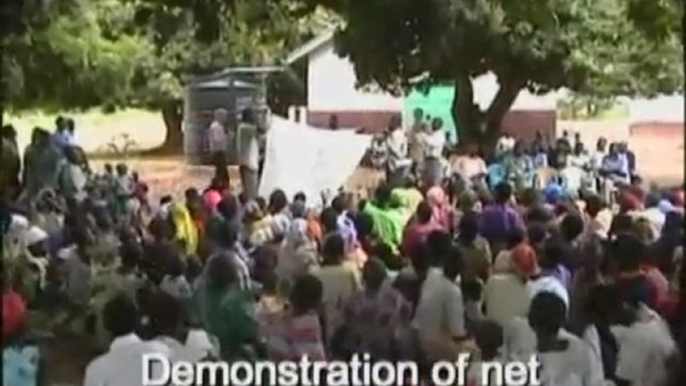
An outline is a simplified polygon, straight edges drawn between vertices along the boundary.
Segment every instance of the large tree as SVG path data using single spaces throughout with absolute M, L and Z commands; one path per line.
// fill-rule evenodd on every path
M 278 63 L 287 53 L 321 28 L 318 14 L 298 15 L 295 2 L 288 0 L 270 0 L 262 1 L 240 0 L 200 0 L 192 1 L 166 0 L 139 0 L 135 21 L 140 32 L 150 36 L 155 48 L 155 53 L 141 68 L 136 84 L 138 100 L 150 106 L 161 109 L 167 129 L 167 134 L 164 149 L 178 149 L 181 138 L 181 94 L 182 86 L 190 76 L 218 71 L 231 66 L 270 65 Z
M 419 84 L 449 83 L 457 86 L 451 112 L 459 129 L 460 140 L 466 143 L 493 144 L 504 116 L 524 88 L 538 95 L 565 87 L 589 95 L 655 95 L 659 93 L 671 93 L 680 89 L 683 77 L 680 48 L 672 32 L 654 35 L 639 32 L 629 18 L 627 0 L 369 0 L 302 0 L 307 7 L 323 6 L 338 13 L 345 21 L 336 33 L 336 44 L 339 54 L 351 58 L 360 85 L 374 83 L 389 92 L 400 94 Z M 500 88 L 488 108 L 482 112 L 475 106 L 472 85 L 473 78 L 489 72 L 496 76 Z
M 296 15 L 297 8 L 292 0 L 271 0 L 260 2 L 245 0 L 82 0 L 57 1 L 37 0 L 10 0 L 16 7 L 0 7 L 3 20 L 18 20 L 13 25 L 2 25 L 3 59 L 2 71 L 8 104 L 13 109 L 46 108 L 51 110 L 102 107 L 109 109 L 128 106 L 150 107 L 161 110 L 167 128 L 166 149 L 179 150 L 181 141 L 181 89 L 190 76 L 219 70 L 236 65 L 244 66 L 277 63 L 292 49 L 320 29 L 317 15 Z

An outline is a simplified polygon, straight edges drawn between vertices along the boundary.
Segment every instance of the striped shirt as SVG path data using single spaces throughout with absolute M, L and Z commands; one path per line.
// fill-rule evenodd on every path
M 247 253 L 240 243 L 236 243 L 236 246 L 230 249 L 220 249 L 211 256 L 210 259 L 215 258 L 229 258 L 233 260 L 236 265 L 239 289 L 244 290 L 252 290 L 254 286 L 251 277 L 250 270 L 251 260 Z M 207 277 L 207 271 L 205 271 L 205 277 Z M 208 268 L 211 265 L 207 264 Z
M 317 314 L 312 312 L 297 316 L 286 310 L 280 319 L 273 324 L 267 331 L 267 346 L 269 359 L 275 361 L 299 361 L 304 355 L 311 361 L 324 361 L 326 358 L 322 334 L 322 328 Z

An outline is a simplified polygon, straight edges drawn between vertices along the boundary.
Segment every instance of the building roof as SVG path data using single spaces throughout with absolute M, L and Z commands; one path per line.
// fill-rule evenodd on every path
M 334 37 L 335 31 L 336 33 L 336 28 L 332 28 L 315 37 L 289 54 L 285 62 L 290 65 L 298 61 L 304 57 L 309 56 L 313 52 L 322 46 L 330 42 Z

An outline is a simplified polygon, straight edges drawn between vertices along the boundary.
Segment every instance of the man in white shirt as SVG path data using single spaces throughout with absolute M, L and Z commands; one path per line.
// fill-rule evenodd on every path
M 420 168 L 424 158 L 424 142 L 423 138 L 427 133 L 427 126 L 425 120 L 423 109 L 416 108 L 413 113 L 414 121 L 407 131 L 409 155 L 413 163 L 418 170 Z
M 533 299 L 528 317 L 528 324 L 533 332 L 534 341 L 532 354 L 536 354 L 541 364 L 540 378 L 541 384 L 560 386 L 601 386 L 605 384 L 602 368 L 599 364 L 589 345 L 577 337 L 565 331 L 562 327 L 565 322 L 567 310 L 562 300 L 555 293 L 544 292 L 539 294 Z M 528 354 L 520 351 L 519 355 L 525 354 L 524 358 L 510 358 L 513 359 L 528 360 Z M 527 336 L 532 337 L 529 333 L 521 336 Z
M 259 162 L 259 130 L 254 110 L 250 109 L 246 109 L 242 113 L 241 121 L 238 128 L 239 171 L 241 180 L 242 190 L 247 199 L 250 200 L 257 198 Z
M 631 312 L 635 314 L 635 320 L 630 325 L 617 325 L 610 328 L 617 341 L 619 348 L 615 377 L 626 385 L 635 386 L 659 386 L 667 384 L 670 374 L 669 362 L 678 355 L 677 347 L 664 320 L 656 313 L 640 302 L 636 310 L 631 306 Z
M 417 329 L 424 349 L 430 351 L 426 354 L 432 359 L 456 359 L 455 353 L 459 352 L 459 346 L 467 337 L 464 318 L 464 303 L 460 287 L 456 282 L 460 269 L 462 258 L 460 250 L 456 248 L 451 248 L 451 252 L 445 260 L 443 269 L 435 267 L 430 269 L 422 286 L 418 304 L 412 326 Z
M 400 116 L 394 115 L 390 120 L 388 129 L 387 148 L 389 153 L 388 160 L 386 178 L 388 184 L 394 187 L 400 187 L 405 181 L 405 177 L 411 165 L 411 161 L 408 157 L 408 149 L 407 138 L 403 130 L 401 130 L 401 121 Z
M 434 186 L 440 185 L 444 176 L 443 169 L 443 151 L 446 143 L 446 139 L 443 127 L 443 121 L 439 118 L 434 118 L 431 123 L 431 129 L 429 134 L 424 137 L 425 160 L 424 161 L 423 179 L 424 187 L 428 189 Z
M 215 178 L 218 178 L 222 181 L 228 181 L 227 161 L 227 157 L 226 153 L 228 144 L 228 134 L 226 126 L 228 115 L 227 109 L 219 108 L 214 111 L 214 119 L 208 129 L 208 142 L 209 148 L 215 168 Z
M 103 312 L 105 327 L 114 337 L 108 352 L 94 359 L 86 368 L 83 386 L 145 386 L 144 371 L 144 355 L 150 354 L 164 358 L 169 358 L 171 353 L 167 346 L 159 342 L 144 342 L 134 333 L 138 319 L 138 313 L 132 299 L 122 294 L 116 296 L 105 305 Z M 147 373 L 149 380 L 157 380 L 163 375 L 161 364 L 157 362 L 153 362 Z
M 484 160 L 478 154 L 478 145 L 470 145 L 467 151 L 467 155 L 456 160 L 456 162 L 453 168 L 453 172 L 458 174 L 467 184 L 467 186 L 472 186 L 472 184 L 478 181 L 481 182 L 486 176 L 488 171 Z

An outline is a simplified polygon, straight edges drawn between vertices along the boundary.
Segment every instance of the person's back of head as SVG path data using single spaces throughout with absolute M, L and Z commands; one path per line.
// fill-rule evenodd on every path
M 389 206 L 391 201 L 392 193 L 392 189 L 390 185 L 386 183 L 383 183 L 376 188 L 374 197 L 377 205 L 383 207 Z
M 376 291 L 380 289 L 382 285 L 385 281 L 387 277 L 387 270 L 386 266 L 380 258 L 371 257 L 365 264 L 362 271 L 362 278 L 366 289 L 372 291 Z
M 208 275 L 208 285 L 220 289 L 225 289 L 237 282 L 238 278 L 237 268 L 235 265 L 234 259 L 229 256 L 221 255 L 212 258 L 209 260 L 207 269 Z
M 115 338 L 134 333 L 138 324 L 139 313 L 133 299 L 126 295 L 121 293 L 116 295 L 106 303 L 103 309 L 103 319 L 106 330 Z
M 483 286 L 479 280 L 475 279 L 462 279 L 460 283 L 461 290 L 465 301 L 478 302 L 482 300 Z
M 563 300 L 557 295 L 551 292 L 544 291 L 537 294 L 532 300 L 530 307 L 528 316 L 529 324 L 539 338 L 543 337 L 548 339 L 555 338 L 557 334 L 564 324 L 566 319 L 566 306 Z
M 305 204 L 307 203 L 307 198 L 305 193 L 301 191 L 301 192 L 296 193 L 293 200 L 296 201 L 301 202 Z
M 604 201 L 599 195 L 595 194 L 591 194 L 585 197 L 585 210 L 591 218 L 595 218 L 598 213 L 603 210 L 606 206 Z
M 249 108 L 247 108 L 242 111 L 241 116 L 241 122 L 243 123 L 250 124 L 254 124 L 255 122 L 255 114 L 253 110 Z
M 579 215 L 575 213 L 567 213 L 562 220 L 560 224 L 560 233 L 566 241 L 571 242 L 577 239 L 584 229 L 584 223 L 583 218 Z
M 322 252 L 321 252 L 324 265 L 336 265 L 340 264 L 343 260 L 345 256 L 345 243 L 341 235 L 337 233 L 330 233 L 325 239 L 322 248 Z
M 233 195 L 225 195 L 217 205 L 217 210 L 221 215 L 224 219 L 229 220 L 233 219 L 238 215 L 240 210 L 240 206 L 237 198 Z
M 545 239 L 549 236 L 548 227 L 541 223 L 531 223 L 527 228 L 527 238 L 530 244 L 534 246 L 538 245 L 544 242 Z
M 338 229 L 338 218 L 339 214 L 331 207 L 326 207 L 328 208 L 323 209 L 319 216 L 319 221 L 325 233 L 336 232 Z
M 460 220 L 458 228 L 459 231 L 458 236 L 458 240 L 460 244 L 465 246 L 470 245 L 475 241 L 478 235 L 478 217 L 477 213 L 473 212 L 466 212 Z
M 143 250 L 141 245 L 136 242 L 128 242 L 122 244 L 119 248 L 119 256 L 120 254 L 122 268 L 130 270 L 134 269 L 138 266 L 141 261 L 143 254 Z
M 611 236 L 617 236 L 622 234 L 631 233 L 633 229 L 634 220 L 631 215 L 625 213 L 621 214 L 617 214 L 612 220 L 610 232 L 609 232 Z
M 55 126 L 58 132 L 62 131 L 62 130 L 66 129 L 66 118 L 62 116 L 58 116 L 55 121 Z
M 636 235 L 628 234 L 619 234 L 611 246 L 610 256 L 616 264 L 616 267 L 619 272 L 633 272 L 638 270 L 642 259 L 645 257 L 646 247 Z
M 506 238 L 506 248 L 511 249 L 523 243 L 526 239 L 526 234 L 524 230 L 518 227 L 514 227 L 508 231 Z
M 420 276 L 424 275 L 428 270 L 430 266 L 430 249 L 428 244 L 429 243 L 425 241 L 414 246 L 410 252 L 410 259 L 412 267 L 417 275 Z
M 562 261 L 563 248 L 560 240 L 556 238 L 550 238 L 543 243 L 542 254 L 539 264 L 541 268 L 546 269 L 555 269 L 561 265 Z
M 495 359 L 497 357 L 499 349 L 504 343 L 504 339 L 503 328 L 496 322 L 488 320 L 484 320 L 477 323 L 474 330 L 475 342 L 481 353 L 482 360 L 487 361 Z
M 270 214 L 275 214 L 279 213 L 285 209 L 288 205 L 288 200 L 286 195 L 284 191 L 280 189 L 275 189 L 272 193 L 269 198 L 268 209 Z
M 494 197 L 495 203 L 500 204 L 505 204 L 510 202 L 513 193 L 513 189 L 511 185 L 507 182 L 503 181 L 496 185 L 494 192 Z
M 340 193 L 332 200 L 331 205 L 331 207 L 339 214 L 343 213 L 348 209 L 350 202 L 346 193 Z
M 458 276 L 462 273 L 464 261 L 462 250 L 455 246 L 451 246 L 448 253 L 444 258 L 442 266 L 444 274 L 449 280 L 454 281 L 456 280 Z
M 322 301 L 323 295 L 323 284 L 316 276 L 309 274 L 305 274 L 296 279 L 289 297 L 290 303 L 295 313 L 299 315 L 306 313 L 310 311 L 314 311 L 318 308 Z
M 420 224 L 425 224 L 431 221 L 433 214 L 433 210 L 429 203 L 425 200 L 418 205 L 415 213 L 417 219 Z
M 185 321 L 183 305 L 181 300 L 164 291 L 158 291 L 154 293 L 149 314 L 151 325 L 155 335 L 160 336 L 165 336 L 177 338 L 184 325 Z
M 426 243 L 428 248 L 430 265 L 433 266 L 440 266 L 445 258 L 450 252 L 452 242 L 450 234 L 442 230 L 434 230 L 426 237 Z

